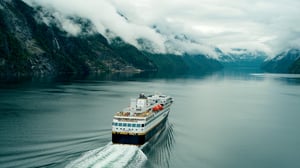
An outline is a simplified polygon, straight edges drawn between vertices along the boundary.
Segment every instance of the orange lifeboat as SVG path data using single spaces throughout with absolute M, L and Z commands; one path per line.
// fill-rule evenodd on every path
M 163 106 L 161 104 L 157 104 L 159 105 L 154 106 L 152 110 L 155 111 L 159 111 L 163 109 Z
M 160 111 L 161 109 L 162 111 L 163 107 L 160 103 L 158 106 Z
M 158 111 L 159 109 L 159 107 L 157 105 L 153 107 L 152 110 L 154 111 Z

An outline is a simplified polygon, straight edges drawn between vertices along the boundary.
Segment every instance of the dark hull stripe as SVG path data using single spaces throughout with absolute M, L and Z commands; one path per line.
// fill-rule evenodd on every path
M 166 122 L 168 117 L 168 115 L 166 115 L 166 116 L 160 123 L 155 126 L 149 131 L 144 135 L 138 135 L 120 134 L 116 133 L 116 132 L 112 134 L 112 142 L 115 144 L 129 144 L 138 145 L 142 145 L 150 139 L 157 133 L 164 128 Z

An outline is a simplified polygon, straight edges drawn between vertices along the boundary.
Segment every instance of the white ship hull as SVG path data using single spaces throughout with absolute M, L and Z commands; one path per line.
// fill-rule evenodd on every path
M 164 101 L 158 101 L 155 99 L 156 103 L 152 104 L 147 103 L 149 105 L 144 107 L 145 111 L 141 110 L 143 112 L 137 113 L 139 114 L 133 113 L 131 114 L 123 112 L 119 112 L 114 116 L 112 130 L 112 142 L 116 144 L 125 144 L 142 145 L 163 129 L 167 120 L 170 111 L 170 107 L 173 102 L 173 99 L 167 96 L 160 98 Z M 160 108 L 157 107 L 160 106 Z

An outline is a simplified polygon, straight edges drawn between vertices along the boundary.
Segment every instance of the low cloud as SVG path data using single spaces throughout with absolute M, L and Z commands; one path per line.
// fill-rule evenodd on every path
M 71 17 L 68 17 L 65 15 L 60 14 L 62 13 L 50 11 L 43 9 L 44 10 L 40 10 L 37 16 L 35 16 L 37 19 L 38 20 L 48 25 L 48 26 L 51 24 L 55 24 L 63 31 L 67 32 L 68 34 L 72 36 L 76 36 L 80 34 L 81 32 L 81 25 L 75 22 Z
M 116 35 L 121 37 L 125 41 L 139 47 L 137 39 L 146 39 L 154 43 L 155 48 L 154 52 L 171 52 L 175 53 L 190 52 L 194 53 L 201 52 L 216 57 L 216 53 L 214 53 L 214 47 L 220 48 L 224 51 L 229 52 L 234 48 L 243 48 L 251 50 L 260 50 L 266 52 L 271 55 L 274 55 L 282 50 L 291 47 L 299 46 L 300 36 L 300 10 L 298 9 L 300 5 L 300 1 L 296 0 L 276 0 L 272 1 L 252 0 L 228 0 L 224 1 L 214 0 L 174 0 L 170 1 L 152 0 L 128 0 L 124 1 L 114 0 L 67 0 L 63 1 L 57 0 L 23 0 L 32 5 L 36 4 L 55 9 L 66 18 L 69 16 L 78 16 L 90 19 L 95 26 L 98 32 L 104 35 L 107 29 L 111 31 Z M 75 34 L 79 33 L 78 27 L 72 22 L 63 21 L 62 27 L 71 34 Z M 186 37 L 185 40 L 177 37 L 183 35 Z

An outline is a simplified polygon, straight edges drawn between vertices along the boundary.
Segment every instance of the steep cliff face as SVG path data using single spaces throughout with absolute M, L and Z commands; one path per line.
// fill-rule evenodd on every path
M 73 72 L 80 73 L 87 73 L 93 71 L 123 71 L 127 69 L 133 70 L 137 70 L 137 68 L 131 65 L 131 63 L 125 60 L 116 52 L 111 48 L 106 40 L 102 35 L 97 33 L 89 34 L 84 32 L 76 36 L 72 36 L 60 29 L 54 24 L 47 25 L 44 23 L 38 20 L 37 13 L 39 9 L 34 9 L 19 0 L 6 0 L 0 2 L 1 7 L 0 8 L 0 40 L 0 69 L 2 73 L 13 74 L 36 73 L 40 74 L 47 73 Z M 78 18 L 77 22 L 84 26 L 85 29 L 92 29 L 91 23 L 87 20 Z M 155 69 L 154 65 L 148 69 Z
M 40 71 L 53 71 L 53 66 L 48 62 L 50 62 L 44 54 L 46 53 L 38 46 L 37 41 L 33 37 L 32 31 L 31 31 L 26 18 L 22 11 L 24 10 L 31 13 L 31 9 L 19 1 L 11 1 L 5 0 L 0 2 L 0 37 L 0 68 L 2 72 L 11 73 L 23 73 L 27 72 L 31 70 L 36 70 L 40 66 L 45 67 Z
M 96 31 L 94 26 L 88 19 L 80 18 L 73 16 L 68 18 L 68 21 L 76 24 L 75 28 L 72 24 L 63 25 L 56 19 L 60 19 L 55 12 L 48 11 L 41 7 L 32 8 L 20 0 L 1 0 L 0 5 L 0 74 L 1 75 L 47 74 L 52 73 L 77 73 L 104 72 L 127 71 L 158 71 L 179 72 L 183 73 L 188 72 L 192 69 L 202 71 L 204 66 L 205 71 L 213 71 L 221 68 L 215 64 L 206 64 L 212 62 L 210 58 L 204 57 L 198 60 L 198 57 L 191 57 L 166 54 L 153 54 L 138 50 L 136 47 L 126 43 L 120 38 L 111 39 L 109 44 L 107 39 Z M 63 26 L 73 26 L 73 31 L 66 31 Z
M 290 74 L 291 73 L 295 73 L 300 74 L 300 58 L 298 58 L 291 66 L 289 69 Z
M 238 67 L 249 68 L 260 68 L 261 64 L 263 63 L 266 58 L 267 60 L 267 54 L 261 51 L 250 51 L 246 49 L 242 49 L 236 48 L 232 50 L 232 52 L 226 54 L 222 53 L 219 55 L 221 55 L 219 59 L 219 60 L 225 68 L 234 68 Z
M 299 62 L 298 64 L 300 57 L 300 50 L 295 48 L 291 48 L 293 49 L 290 49 L 277 55 L 277 56 L 270 60 L 265 61 L 262 65 L 262 69 L 263 69 L 268 72 L 281 73 L 299 73 L 300 71 Z

